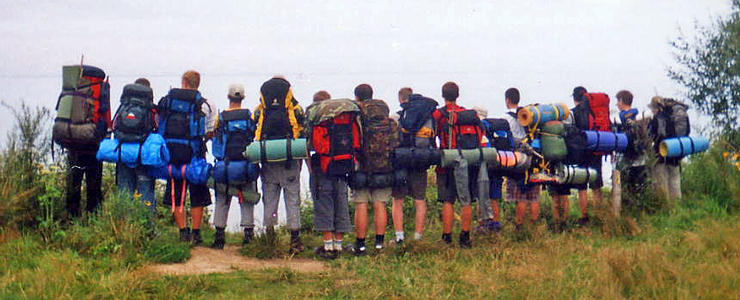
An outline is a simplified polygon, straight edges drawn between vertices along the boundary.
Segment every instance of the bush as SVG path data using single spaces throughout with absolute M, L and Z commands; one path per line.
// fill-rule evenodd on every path
M 737 211 L 740 207 L 740 171 L 723 153 L 734 150 L 732 145 L 726 139 L 722 138 L 713 143 L 708 151 L 692 156 L 687 163 L 682 166 L 682 188 L 684 201 L 707 201 L 714 202 L 721 208 L 729 212 Z

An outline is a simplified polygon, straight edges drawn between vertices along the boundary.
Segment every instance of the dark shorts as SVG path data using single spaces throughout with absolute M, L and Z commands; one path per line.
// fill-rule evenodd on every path
M 188 188 L 190 200 L 191 207 L 203 207 L 212 204 L 209 190 L 207 185 L 189 185 L 188 183 Z M 182 196 L 182 180 L 174 180 L 175 186 L 174 192 L 174 196 L 175 206 L 180 206 L 180 200 Z M 163 204 L 168 207 L 172 205 L 172 201 L 171 182 L 173 181 L 168 181 L 163 199 Z
M 602 156 L 598 155 L 591 155 L 591 156 L 586 163 L 579 165 L 585 167 L 589 167 L 594 169 L 598 172 L 598 177 L 594 183 L 588 184 L 574 185 L 573 187 L 579 190 L 584 190 L 588 188 L 591 189 L 599 189 L 603 187 L 602 164 Z
M 455 203 L 458 198 L 457 190 L 454 176 L 451 169 L 446 172 L 442 173 L 437 173 L 437 186 L 438 202 L 449 203 Z M 477 178 L 469 175 L 469 190 L 473 193 L 477 191 L 477 188 L 475 184 Z M 476 197 L 470 197 L 472 203 L 476 202 Z
M 427 181 L 427 170 L 408 170 L 407 183 L 406 185 L 399 186 L 393 187 L 392 193 L 393 199 L 402 199 L 410 195 L 414 200 L 424 200 L 426 195 Z
M 549 184 L 547 188 L 548 191 L 551 196 L 555 196 L 570 195 L 570 190 L 573 186 L 572 185 L 562 184 Z

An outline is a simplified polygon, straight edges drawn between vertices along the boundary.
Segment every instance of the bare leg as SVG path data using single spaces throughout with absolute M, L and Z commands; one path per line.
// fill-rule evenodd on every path
M 461 230 L 464 231 L 470 231 L 472 224 L 472 205 L 466 205 L 461 207 Z
M 356 235 L 357 233 L 357 238 L 364 239 L 366 236 L 367 231 L 368 215 L 367 216 L 368 205 L 365 201 L 361 203 L 355 203 L 355 216 L 354 216 Z
M 526 203 L 519 200 L 516 204 L 515 221 L 515 223 L 519 225 L 523 224 L 523 222 L 526 212 Z
M 424 226 L 426 222 L 426 218 L 427 208 L 425 200 L 421 199 L 422 200 L 414 200 L 415 210 L 415 232 L 419 234 L 423 234 Z
M 203 207 L 195 207 L 191 208 L 192 228 L 195 229 L 200 229 L 202 221 L 203 215 Z
M 583 218 L 587 217 L 589 199 L 588 192 L 589 191 L 585 189 L 583 190 L 578 190 L 578 200 L 581 213 L 581 217 Z
M 403 232 L 403 204 L 404 200 L 402 199 L 393 199 L 392 206 L 392 219 L 394 227 L 395 232 Z M 418 208 L 417 211 L 418 213 Z
M 533 224 L 538 220 L 539 216 L 540 209 L 539 202 L 531 202 L 530 205 L 530 219 Z
M 499 222 L 500 222 L 500 210 L 499 206 L 498 201 L 497 199 L 491 199 L 491 206 L 493 211 L 494 217 L 494 221 Z
M 453 225 L 454 219 L 454 215 L 453 204 L 449 202 L 445 202 L 443 205 L 442 209 L 443 229 L 443 234 L 447 234 L 451 233 Z
M 384 235 L 387 225 L 387 214 L 386 210 L 385 203 L 381 201 L 374 201 L 373 204 L 374 219 L 375 227 L 375 235 Z

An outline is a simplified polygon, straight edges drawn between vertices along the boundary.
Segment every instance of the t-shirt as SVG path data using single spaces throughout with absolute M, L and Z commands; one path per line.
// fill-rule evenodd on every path
M 510 130 L 514 139 L 517 140 L 521 140 L 526 137 L 526 133 L 524 127 L 519 124 L 517 119 L 510 113 L 517 114 L 517 108 L 513 108 L 508 110 L 508 112 L 501 117 L 506 120 L 509 124 Z

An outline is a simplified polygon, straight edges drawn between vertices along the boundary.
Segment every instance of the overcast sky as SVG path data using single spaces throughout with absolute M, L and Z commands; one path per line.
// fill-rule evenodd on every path
M 203 74 L 201 91 L 221 108 L 226 105 L 226 88 L 231 82 L 245 83 L 250 107 L 256 104 L 259 85 L 273 74 L 284 74 L 293 84 L 297 97 L 305 106 L 317 90 L 326 89 L 335 97 L 350 97 L 354 86 L 364 82 L 373 85 L 377 96 L 397 108 L 396 91 L 403 86 L 409 86 L 426 95 L 440 99 L 440 87 L 447 80 L 457 81 L 461 88 L 461 105 L 487 107 L 491 115 L 503 112 L 503 91 L 510 86 L 520 87 L 524 102 L 571 102 L 568 96 L 575 85 L 584 85 L 591 91 L 603 91 L 612 95 L 624 88 L 634 91 L 637 106 L 644 107 L 656 90 L 663 95 L 677 94 L 679 88 L 666 77 L 666 68 L 673 64 L 668 42 L 677 35 L 679 26 L 690 35 L 694 19 L 703 24 L 729 10 L 730 1 L 368 1 L 236 1 L 229 3 L 198 1 L 0 1 L 0 98 L 12 104 L 21 100 L 54 108 L 61 84 L 61 65 L 79 63 L 80 54 L 84 53 L 86 63 L 101 67 L 111 76 L 112 100 L 115 107 L 123 85 L 140 76 L 150 77 L 157 98 L 179 83 L 179 77 L 186 69 L 196 69 Z M 0 134 L 11 126 L 5 121 L 0 126 Z M 8 112 L 0 108 L 0 118 Z

